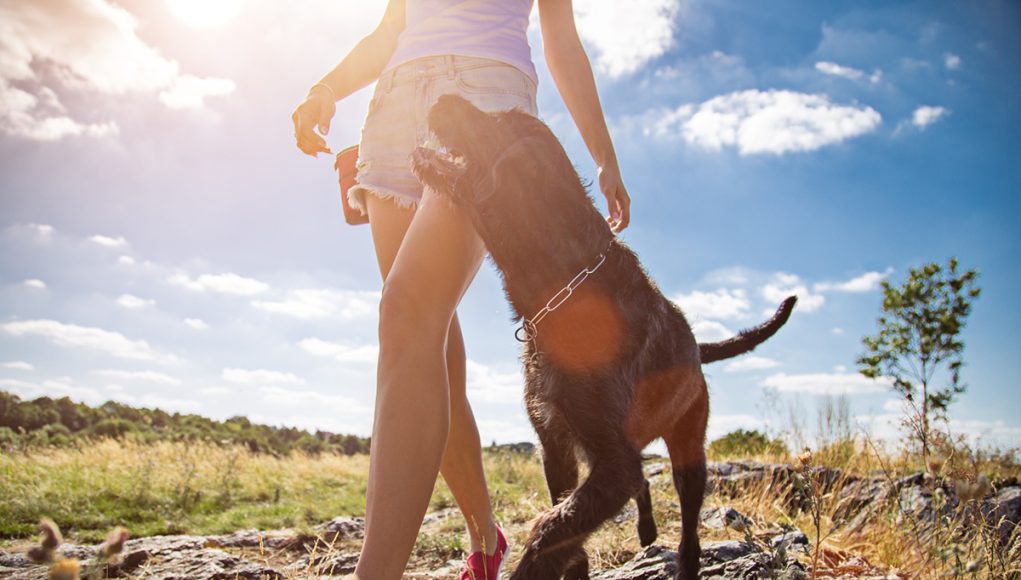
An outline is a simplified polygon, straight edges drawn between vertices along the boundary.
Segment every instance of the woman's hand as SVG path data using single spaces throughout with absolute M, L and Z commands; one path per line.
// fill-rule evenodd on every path
M 619 233 L 628 226 L 630 217 L 630 197 L 621 179 L 619 168 L 616 162 L 599 167 L 598 172 L 599 186 L 607 201 L 609 216 L 605 219 L 615 234 Z
M 322 135 L 328 135 L 331 120 L 335 113 L 336 107 L 333 95 L 329 88 L 318 83 L 310 91 L 305 99 L 292 114 L 292 118 L 297 147 L 303 152 L 314 157 L 320 152 L 332 154 L 325 140 L 321 135 L 314 132 L 317 126 Z

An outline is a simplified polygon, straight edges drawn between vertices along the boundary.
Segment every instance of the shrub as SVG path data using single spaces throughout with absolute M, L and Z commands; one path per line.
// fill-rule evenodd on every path
M 711 442 L 709 446 L 709 454 L 718 457 L 741 457 L 765 454 L 778 455 L 783 455 L 787 453 L 786 445 L 778 439 L 771 439 L 761 431 L 739 429 Z
M 92 434 L 104 437 L 122 437 L 127 433 L 136 431 L 136 426 L 131 422 L 125 419 L 105 419 L 92 426 Z

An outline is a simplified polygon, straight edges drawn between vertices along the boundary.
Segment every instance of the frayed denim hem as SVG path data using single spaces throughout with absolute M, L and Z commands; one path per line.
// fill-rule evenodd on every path
M 359 210 L 363 216 L 367 214 L 367 205 L 365 199 L 365 194 L 371 194 L 381 199 L 391 199 L 398 207 L 405 208 L 417 208 L 422 199 L 407 194 L 398 190 L 375 186 L 357 184 L 348 189 L 348 203 L 351 208 Z

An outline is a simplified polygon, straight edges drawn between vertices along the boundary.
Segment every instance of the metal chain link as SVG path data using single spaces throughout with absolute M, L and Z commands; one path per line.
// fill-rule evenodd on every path
M 598 256 L 597 263 L 590 268 L 583 268 L 566 286 L 561 289 L 531 318 L 524 318 L 521 324 L 515 331 L 515 338 L 520 342 L 534 341 L 537 330 L 537 324 L 550 313 L 560 307 L 587 278 L 598 270 L 605 261 L 614 240 L 612 237 L 605 251 Z

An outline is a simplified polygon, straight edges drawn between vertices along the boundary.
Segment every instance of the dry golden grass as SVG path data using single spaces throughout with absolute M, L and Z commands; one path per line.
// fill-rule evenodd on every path
M 293 453 L 285 457 L 252 454 L 239 448 L 206 443 L 140 443 L 103 440 L 79 448 L 34 450 L 0 457 L 0 534 L 7 540 L 31 538 L 40 519 L 48 517 L 57 522 L 70 541 L 97 543 L 116 525 L 125 525 L 135 537 L 171 533 L 218 534 L 246 528 L 310 530 L 313 525 L 338 516 L 363 515 L 368 457 Z M 952 510 L 930 535 L 919 532 L 920 526 L 891 502 L 859 530 L 850 531 L 838 517 L 836 495 L 841 486 L 815 492 L 819 518 L 812 518 L 812 510 L 794 508 L 786 500 L 793 488 L 759 481 L 728 497 L 717 492 L 706 498 L 706 507 L 730 506 L 753 520 L 748 530 L 702 530 L 703 542 L 726 539 L 751 540 L 764 545 L 786 523 L 805 532 L 813 542 L 820 537 L 819 572 L 835 576 L 858 573 L 900 574 L 906 577 L 933 577 L 954 572 L 982 577 L 1010 578 L 1021 576 L 1021 540 L 1016 535 L 1010 548 L 1000 547 L 993 537 L 991 522 L 984 522 L 973 504 Z M 550 506 L 541 466 L 537 457 L 504 452 L 484 454 L 496 514 L 513 546 L 522 546 L 534 517 Z M 908 454 L 872 453 L 868 447 L 816 450 L 812 462 L 859 476 L 881 473 L 892 479 L 919 469 Z M 442 568 L 447 560 L 463 558 L 467 544 L 462 519 L 455 509 L 450 516 L 427 526 L 411 559 L 414 570 Z M 586 544 L 593 570 L 619 566 L 640 550 L 633 516 L 605 524 Z M 654 511 L 659 529 L 658 543 L 675 549 L 680 535 L 678 501 L 668 466 L 650 479 Z M 1017 475 L 1017 466 L 991 457 L 966 457 L 963 453 L 941 462 L 937 476 L 975 481 L 978 474 Z M 432 511 L 456 508 L 452 495 L 440 479 L 429 506 Z M 321 546 L 318 553 L 356 549 L 356 545 Z M 766 462 L 790 462 L 784 455 L 754 458 Z M 512 550 L 509 563 L 513 568 L 521 550 Z

